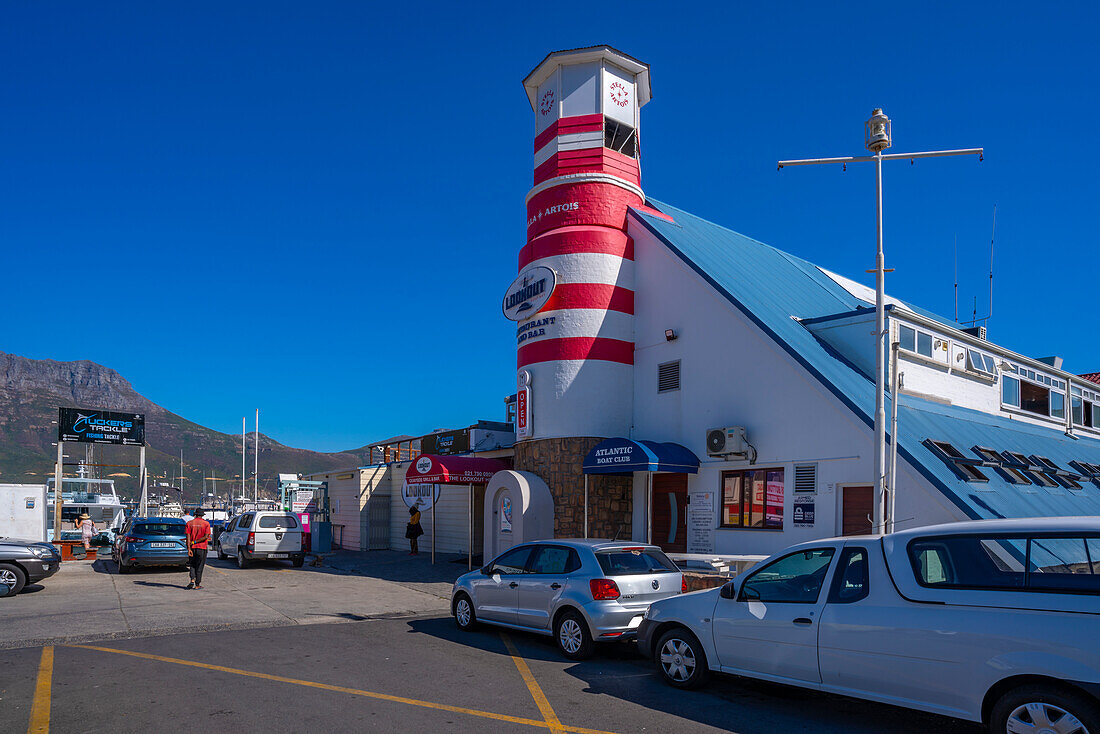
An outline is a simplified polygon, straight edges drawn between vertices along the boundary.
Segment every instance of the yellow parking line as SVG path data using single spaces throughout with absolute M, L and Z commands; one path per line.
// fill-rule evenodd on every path
M 530 670 L 526 662 L 521 656 L 507 634 L 501 631 L 500 635 L 511 657 L 528 688 L 547 725 L 551 732 L 561 732 L 565 730 L 545 695 Z
M 48 734 L 50 721 L 52 690 L 52 674 L 54 658 L 54 649 L 51 645 L 43 648 L 36 684 L 27 734 Z
M 548 722 L 420 700 L 322 683 L 291 678 L 187 660 L 131 651 L 88 645 L 71 645 L 67 647 L 99 651 L 211 670 L 232 674 L 359 696 L 437 710 L 463 714 L 557 731 L 569 732 L 573 734 L 615 734 L 610 732 L 579 727 L 564 726 L 559 723 L 554 727 Z

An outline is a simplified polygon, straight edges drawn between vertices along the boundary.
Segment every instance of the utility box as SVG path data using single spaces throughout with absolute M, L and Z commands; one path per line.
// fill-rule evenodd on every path
M 46 485 L 28 484 L 0 484 L 0 536 L 44 542 L 47 538 L 47 520 Z

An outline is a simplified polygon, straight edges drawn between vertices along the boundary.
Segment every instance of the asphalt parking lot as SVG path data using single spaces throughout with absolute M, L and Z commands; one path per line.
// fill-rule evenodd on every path
M 446 600 L 437 595 L 444 583 L 421 584 L 421 591 L 384 578 L 292 569 L 275 563 L 241 571 L 216 562 L 202 592 L 183 591 L 187 574 L 165 571 L 122 577 L 87 564 L 63 571 L 40 588 L 0 604 L 0 633 L 9 649 L 0 650 L 0 732 L 172 732 L 212 726 L 234 732 L 364 731 L 497 732 L 538 731 L 585 733 L 614 732 L 940 732 L 976 734 L 977 726 L 886 706 L 734 678 L 718 678 L 702 691 L 681 692 L 663 685 L 629 643 L 601 647 L 594 659 L 579 663 L 563 660 L 547 638 L 483 627 L 472 633 L 461 633 L 446 614 Z M 42 644 L 11 630 L 34 622 L 71 633 L 94 628 L 98 639 L 59 634 Z

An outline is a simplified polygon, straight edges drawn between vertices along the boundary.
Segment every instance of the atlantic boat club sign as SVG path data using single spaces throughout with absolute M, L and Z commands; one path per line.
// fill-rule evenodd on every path
M 526 320 L 545 306 L 556 285 L 556 273 L 546 266 L 535 266 L 523 270 L 507 290 L 503 300 L 502 309 L 506 318 L 517 322 Z
M 66 442 L 128 445 L 133 446 L 141 446 L 145 444 L 144 431 L 144 422 L 145 418 L 144 414 L 122 413 L 101 410 L 60 407 L 59 411 L 58 432 L 58 441 Z

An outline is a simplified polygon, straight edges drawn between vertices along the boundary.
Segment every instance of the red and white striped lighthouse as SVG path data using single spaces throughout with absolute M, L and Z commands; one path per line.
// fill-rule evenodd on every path
M 536 118 L 534 149 L 534 185 L 527 197 L 527 242 L 519 254 L 519 275 L 505 296 L 504 314 L 517 322 L 517 365 L 521 397 L 519 439 L 628 435 L 632 424 L 634 340 L 633 244 L 626 232 L 626 209 L 644 204 L 639 171 L 639 108 L 650 100 L 649 66 L 607 46 L 550 53 L 523 81 Z

